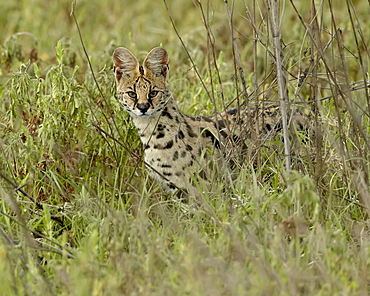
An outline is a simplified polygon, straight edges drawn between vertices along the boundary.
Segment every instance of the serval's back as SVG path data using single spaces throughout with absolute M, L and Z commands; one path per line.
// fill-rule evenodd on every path
M 225 158 L 233 167 L 244 151 L 250 149 L 255 145 L 255 141 L 263 135 L 273 134 L 282 128 L 278 113 L 275 109 L 236 109 L 206 117 L 202 116 L 196 117 L 181 113 L 175 100 L 169 88 L 168 78 L 169 70 L 169 59 L 166 50 L 160 47 L 156 47 L 149 52 L 142 65 L 128 49 L 119 46 L 113 54 L 114 69 L 117 86 L 117 96 L 124 109 L 132 116 L 133 122 L 137 129 L 145 150 L 145 160 L 149 167 L 151 176 L 159 182 L 164 183 L 164 187 L 172 193 L 179 189 L 192 195 L 198 195 L 195 186 L 196 180 L 200 178 L 207 182 L 212 182 L 212 177 L 217 170 L 224 169 Z M 300 128 L 304 125 L 305 117 L 298 114 L 294 117 Z

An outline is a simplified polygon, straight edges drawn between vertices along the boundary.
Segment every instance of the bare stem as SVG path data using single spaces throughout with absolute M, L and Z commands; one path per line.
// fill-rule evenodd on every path
M 229 26 L 231 31 L 232 45 L 232 52 L 237 65 L 237 70 L 238 70 L 242 85 L 244 98 L 245 98 L 245 105 L 248 106 L 248 99 L 247 86 L 244 75 L 243 68 L 241 62 L 240 55 L 238 47 L 234 33 L 234 30 L 232 18 L 232 10 L 230 10 L 227 0 L 224 0 L 226 8 L 229 24 Z M 237 73 L 235 73 L 236 75 L 237 77 Z
M 282 55 L 280 27 L 279 12 L 279 6 L 277 0 L 268 0 L 268 5 L 270 9 L 270 13 L 271 23 L 270 21 L 272 35 L 273 39 L 273 44 L 275 59 L 277 81 L 278 83 L 278 89 L 282 119 L 283 133 L 284 143 L 285 163 L 287 176 L 289 177 L 291 170 L 291 163 L 290 146 L 288 126 L 287 115 L 287 108 L 289 108 L 288 101 L 288 93 L 286 83 L 286 78 L 284 74 L 283 68 Z

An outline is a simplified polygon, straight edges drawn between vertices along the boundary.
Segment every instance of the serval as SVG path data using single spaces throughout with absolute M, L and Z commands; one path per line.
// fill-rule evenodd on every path
M 127 48 L 117 47 L 113 54 L 114 71 L 117 89 L 117 96 L 124 109 L 130 114 L 143 144 L 146 163 L 152 177 L 163 184 L 164 188 L 171 193 L 178 192 L 178 196 L 185 198 L 190 194 L 194 196 L 198 194 L 197 181 L 202 179 L 206 182 L 213 183 L 215 174 L 222 173 L 226 167 L 225 162 L 229 163 L 228 167 L 234 168 L 242 155 L 256 147 L 258 141 L 264 137 L 273 137 L 282 127 L 278 108 L 234 109 L 210 116 L 191 116 L 180 112 L 178 105 L 169 87 L 169 59 L 167 51 L 161 47 L 156 47 L 149 51 L 141 66 L 136 58 Z M 296 129 L 301 131 L 306 123 L 306 117 L 298 111 L 293 117 Z

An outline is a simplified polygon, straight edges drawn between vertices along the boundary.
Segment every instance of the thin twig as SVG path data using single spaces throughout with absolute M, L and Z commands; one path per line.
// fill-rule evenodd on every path
M 232 52 L 234 57 L 234 61 L 236 61 L 236 65 L 234 62 L 235 67 L 237 64 L 237 68 L 241 82 L 243 90 L 243 94 L 245 99 L 245 104 L 248 105 L 248 99 L 247 84 L 245 80 L 244 71 L 243 67 L 242 67 L 240 55 L 239 50 L 234 32 L 234 29 L 232 17 L 233 17 L 232 12 L 229 7 L 228 2 L 227 0 L 224 0 L 225 5 L 227 13 L 229 25 L 231 33 L 232 43 Z M 234 74 L 237 76 L 237 73 Z
M 272 34 L 275 57 L 276 73 L 278 84 L 278 90 L 280 102 L 280 107 L 282 118 L 283 133 L 284 141 L 284 145 L 285 161 L 286 171 L 288 179 L 291 171 L 291 164 L 290 145 L 289 136 L 287 115 L 288 101 L 288 93 L 286 83 L 286 78 L 283 71 L 282 53 L 281 42 L 280 26 L 279 13 L 279 8 L 277 0 L 268 0 L 268 4 L 271 9 L 271 30 Z M 288 182 L 289 185 L 289 179 Z
M 323 141 L 321 125 L 319 119 L 321 108 L 321 101 L 318 96 L 319 92 L 319 89 L 317 81 L 318 79 L 318 62 L 321 58 L 317 56 L 313 43 L 311 41 L 310 45 L 311 49 L 311 63 L 312 67 L 311 71 L 312 75 L 312 83 L 310 86 L 310 98 L 314 103 L 313 107 L 315 116 L 315 139 L 316 151 L 315 156 L 317 165 L 315 167 L 315 178 L 317 183 L 322 177 L 323 160 L 322 157 L 322 149 Z M 311 37 L 316 39 L 319 46 L 322 47 L 322 44 L 320 36 L 319 24 L 317 18 L 317 13 L 314 0 L 311 0 L 311 24 L 310 28 L 311 32 Z

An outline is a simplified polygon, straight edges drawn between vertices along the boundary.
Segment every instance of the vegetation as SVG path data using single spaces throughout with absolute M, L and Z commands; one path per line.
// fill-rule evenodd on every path
M 369 184 L 370 138 L 369 51 L 370 29 L 368 25 L 369 5 L 366 1 L 281 1 L 274 22 L 275 1 L 140 1 L 77 1 L 72 15 L 72 2 L 24 1 L 1 1 L 0 8 L 0 125 L 0 295 L 366 295 L 370 292 L 369 271 L 370 264 L 369 217 L 370 203 Z M 129 117 L 116 101 L 111 55 L 115 47 L 123 45 L 142 58 L 153 46 L 163 45 L 170 54 L 172 88 L 183 111 L 190 114 L 208 115 L 227 106 L 249 107 L 279 105 L 279 90 L 288 94 L 290 107 L 304 106 L 316 127 L 313 150 L 299 158 L 292 152 L 292 171 L 287 165 L 281 150 L 264 147 L 240 169 L 237 180 L 227 186 L 221 181 L 215 192 L 202 192 L 203 206 L 182 203 L 164 195 L 159 186 L 149 178 L 142 163 L 142 146 Z M 276 79 L 279 68 L 287 79 Z M 275 57 L 281 45 L 281 61 Z M 305 151 L 304 138 L 299 146 Z

